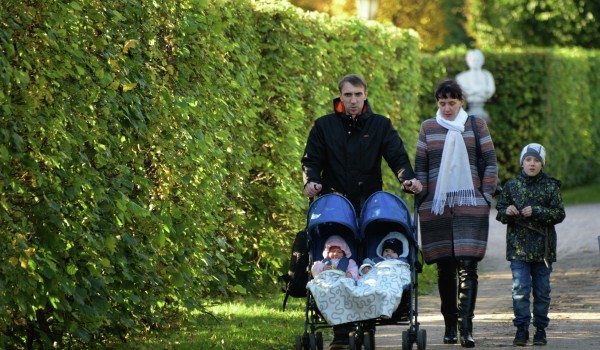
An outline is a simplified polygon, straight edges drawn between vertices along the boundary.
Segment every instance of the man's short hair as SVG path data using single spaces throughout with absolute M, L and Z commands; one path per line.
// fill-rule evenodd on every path
M 365 80 L 361 77 L 358 75 L 354 74 L 350 74 L 343 77 L 338 83 L 338 87 L 341 93 L 343 85 L 347 82 L 354 86 L 360 86 L 364 87 L 365 91 L 367 90 L 367 84 Z

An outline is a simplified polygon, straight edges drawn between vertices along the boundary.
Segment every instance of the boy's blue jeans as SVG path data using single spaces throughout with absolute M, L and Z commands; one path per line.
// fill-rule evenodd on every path
M 513 309 L 515 317 L 513 321 L 514 326 L 527 328 L 532 323 L 537 328 L 546 328 L 549 323 L 548 313 L 551 298 L 550 295 L 551 290 L 550 285 L 550 274 L 552 271 L 552 265 L 550 262 L 548 268 L 543 262 L 537 263 L 529 263 L 518 260 L 513 260 L 510 265 L 512 272 L 512 289 Z M 533 291 L 533 321 L 531 323 L 530 296 Z

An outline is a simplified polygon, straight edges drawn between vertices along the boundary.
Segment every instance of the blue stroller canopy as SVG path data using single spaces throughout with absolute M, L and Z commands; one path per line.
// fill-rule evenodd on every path
M 388 222 L 397 224 L 401 226 L 407 234 L 408 238 L 410 238 L 415 242 L 417 242 L 416 234 L 413 230 L 412 217 L 409 209 L 405 202 L 398 196 L 388 192 L 383 191 L 379 191 L 372 194 L 364 203 L 360 219 L 360 237 L 365 238 L 369 224 L 377 222 Z
M 349 200 L 342 196 L 337 194 L 327 194 L 317 198 L 316 200 L 312 202 L 309 208 L 307 216 L 307 225 L 306 230 L 309 232 L 316 226 L 320 224 L 331 223 L 336 223 L 344 226 L 351 231 L 356 240 L 358 237 L 358 225 L 355 211 Z

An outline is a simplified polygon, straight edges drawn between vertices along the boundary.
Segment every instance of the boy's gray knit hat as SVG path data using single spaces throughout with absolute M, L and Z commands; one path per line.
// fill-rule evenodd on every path
M 541 161 L 543 167 L 544 165 L 545 167 L 545 161 L 546 153 L 545 149 L 541 144 L 535 143 L 530 143 L 522 149 L 520 157 L 520 164 L 522 167 L 524 159 L 528 156 L 532 156 L 536 158 Z

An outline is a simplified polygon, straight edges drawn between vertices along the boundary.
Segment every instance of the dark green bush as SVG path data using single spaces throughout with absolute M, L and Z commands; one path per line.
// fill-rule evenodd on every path
M 469 5 L 468 21 L 470 30 L 479 47 L 501 47 L 524 48 L 533 46 L 544 47 L 581 47 L 589 49 L 600 49 L 600 5 L 599 1 L 575 0 L 498 0 L 494 1 L 478 0 L 470 0 Z

